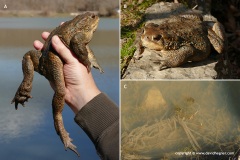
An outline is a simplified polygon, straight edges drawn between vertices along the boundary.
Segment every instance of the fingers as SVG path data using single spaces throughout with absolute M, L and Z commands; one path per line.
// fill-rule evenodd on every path
M 43 46 L 43 43 L 38 40 L 35 40 L 33 43 L 34 48 L 37 50 L 41 50 Z
M 70 50 L 62 43 L 58 36 L 56 36 L 56 35 L 52 37 L 52 44 L 53 48 L 57 51 L 60 56 L 65 62 L 66 63 L 70 63 L 74 61 L 76 61 L 76 59 L 72 54 Z
M 38 40 L 35 40 L 33 43 L 34 48 L 37 50 L 41 50 L 43 46 L 43 43 Z M 46 40 L 50 34 L 49 32 L 43 32 L 42 35 L 43 40 L 46 41 Z
M 54 48 L 59 54 L 62 59 L 67 63 L 70 63 L 76 60 L 76 59 L 71 52 L 61 41 L 58 36 L 53 36 L 52 39 L 52 44 Z M 43 43 L 38 40 L 35 40 L 33 44 L 33 45 L 36 50 L 41 50 L 43 46 Z M 50 34 L 49 32 L 43 32 L 42 35 L 43 40 L 47 41 L 46 40 Z
M 53 36 L 52 39 L 52 44 L 54 48 L 59 54 L 62 59 L 67 63 L 71 63 L 71 62 L 76 60 L 76 59 L 71 52 L 61 41 L 58 36 Z M 35 40 L 33 44 L 34 48 L 37 50 L 41 50 L 43 46 L 43 43 L 38 40 Z M 50 34 L 49 32 L 43 32 L 41 36 L 42 36 L 43 40 L 45 40 L 45 42 Z M 61 24 L 63 24 L 62 22 Z
M 46 42 L 46 40 L 50 34 L 49 32 L 43 32 L 41 36 L 42 36 L 42 37 Z

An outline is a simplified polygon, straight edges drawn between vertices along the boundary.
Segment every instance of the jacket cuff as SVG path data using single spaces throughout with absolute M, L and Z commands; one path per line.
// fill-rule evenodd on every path
M 98 141 L 100 137 L 107 128 L 112 126 L 117 121 L 119 121 L 119 113 L 118 108 L 117 108 L 115 103 L 110 100 L 104 93 L 101 93 L 95 97 L 84 106 L 76 115 L 74 119 L 77 124 L 84 130 L 89 137 L 94 143 L 98 143 Z

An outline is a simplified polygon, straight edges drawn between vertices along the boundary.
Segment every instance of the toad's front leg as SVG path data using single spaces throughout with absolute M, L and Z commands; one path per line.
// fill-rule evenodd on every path
M 34 70 L 36 71 L 38 70 L 39 60 L 41 53 L 40 51 L 32 50 L 31 50 L 24 55 L 22 62 L 22 69 L 24 77 L 22 82 L 19 87 L 11 103 L 15 103 L 15 109 L 18 109 L 18 103 L 22 104 L 24 107 L 24 103 L 26 100 L 27 102 L 29 98 L 32 98 L 30 94 L 30 93 L 32 89 L 32 83 L 34 75 Z
M 136 46 L 136 51 L 134 52 L 133 59 L 134 64 L 136 60 L 138 60 L 144 56 L 142 55 L 145 49 L 145 48 L 142 43 L 142 34 L 144 33 L 144 29 L 140 29 L 142 30 L 137 31 L 136 38 L 134 42 L 135 48 Z
M 51 75 L 48 76 L 48 78 L 54 86 L 54 91 L 55 91 L 52 102 L 53 114 L 54 123 L 55 129 L 57 133 L 62 141 L 66 149 L 68 148 L 73 151 L 79 156 L 79 154 L 76 149 L 76 146 L 71 143 L 72 141 L 73 140 L 69 137 L 69 133 L 65 130 L 63 122 L 62 113 L 64 107 L 65 99 L 64 101 L 65 93 L 65 84 L 63 72 L 63 65 L 60 58 L 56 56 L 51 52 L 49 54 L 50 63 L 51 62 L 49 67 Z
M 102 73 L 104 72 L 100 65 L 99 65 L 95 56 L 90 48 L 89 49 L 88 43 L 84 42 L 83 39 L 85 39 L 85 35 L 80 33 L 79 33 L 72 37 L 72 38 L 70 42 L 70 47 L 75 54 L 79 61 L 84 65 L 85 65 L 89 72 L 91 69 L 91 67 L 93 67 L 97 69 L 99 69 L 100 73 Z
M 88 58 L 88 52 L 86 46 L 87 44 L 83 42 L 84 37 L 85 36 L 81 34 L 77 34 L 71 39 L 70 43 L 70 47 L 75 54 L 77 58 L 88 70 L 89 72 L 91 69 L 91 63 Z
M 160 63 L 159 70 L 162 70 L 164 66 L 165 67 L 177 67 L 187 62 L 187 61 L 191 61 L 194 60 L 195 56 L 195 49 L 191 46 L 184 46 L 176 50 L 172 50 L 174 51 L 167 50 L 159 52 L 156 53 L 159 53 L 158 59 L 156 58 L 153 60 L 151 60 L 155 63 Z
M 86 46 L 88 53 L 88 58 L 91 64 L 91 67 L 93 67 L 97 69 L 99 69 L 100 73 L 104 73 L 104 71 L 98 63 L 96 58 L 94 54 L 93 53 L 93 52 L 87 44 Z

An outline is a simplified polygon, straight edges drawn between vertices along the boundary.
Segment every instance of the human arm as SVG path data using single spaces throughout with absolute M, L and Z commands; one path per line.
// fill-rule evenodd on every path
M 103 93 L 101 93 L 95 97 L 84 106 L 78 113 L 75 117 L 75 122 L 84 130 L 95 145 L 96 148 L 101 158 L 101 159 L 108 160 L 118 160 L 119 158 L 119 113 L 118 109 L 114 103 Z

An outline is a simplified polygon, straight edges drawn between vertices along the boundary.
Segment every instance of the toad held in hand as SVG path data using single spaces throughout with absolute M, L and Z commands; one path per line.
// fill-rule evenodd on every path
M 104 72 L 98 64 L 96 59 L 88 44 L 92 38 L 93 34 L 97 27 L 99 21 L 99 17 L 91 13 L 85 13 L 77 16 L 73 19 L 64 23 L 60 26 L 53 30 L 47 39 L 41 51 L 33 50 L 26 53 L 23 58 L 22 64 L 22 68 L 24 76 L 23 80 L 18 89 L 11 103 L 15 103 L 15 108 L 18 109 L 18 103 L 24 105 L 24 102 L 31 98 L 30 91 L 31 93 L 34 71 L 35 71 L 42 75 L 51 82 L 54 86 L 54 94 L 52 102 L 54 124 L 56 131 L 63 143 L 66 149 L 68 148 L 75 152 L 79 156 L 75 145 L 72 144 L 72 140 L 69 136 L 64 127 L 62 117 L 62 111 L 64 107 L 65 99 L 64 101 L 65 91 L 65 84 L 63 72 L 63 62 L 56 52 L 53 48 L 51 42 L 52 37 L 56 35 L 60 38 L 64 45 L 72 51 L 76 56 L 79 61 L 90 71 L 92 66 L 100 70 L 100 72 Z

